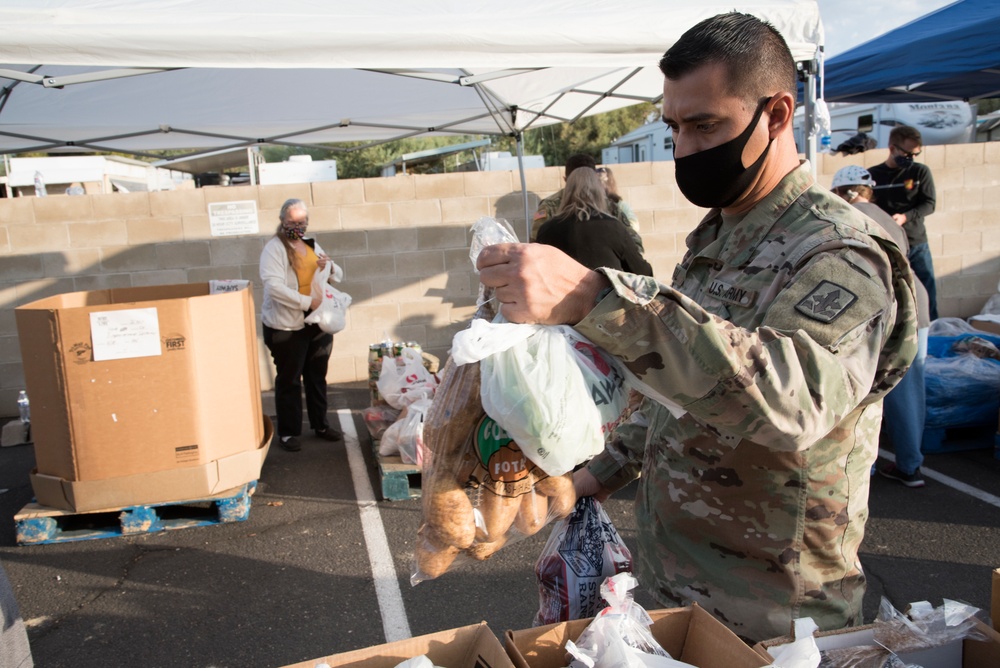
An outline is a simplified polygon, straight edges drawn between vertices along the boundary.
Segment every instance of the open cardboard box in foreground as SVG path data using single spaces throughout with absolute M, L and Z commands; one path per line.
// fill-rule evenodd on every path
M 381 645 L 296 663 L 284 668 L 313 668 L 323 662 L 332 668 L 393 668 L 403 661 L 424 654 L 437 666 L 446 666 L 450 668 L 513 668 L 499 641 L 484 621 L 477 625 L 473 625 L 393 642 Z
M 654 622 L 650 628 L 654 637 L 673 659 L 692 664 L 698 668 L 759 668 L 771 662 L 748 646 L 731 631 L 696 603 L 688 607 L 647 611 Z M 516 668 L 559 668 L 566 665 L 566 641 L 577 639 L 593 619 L 583 619 L 516 631 L 506 631 L 506 650 Z

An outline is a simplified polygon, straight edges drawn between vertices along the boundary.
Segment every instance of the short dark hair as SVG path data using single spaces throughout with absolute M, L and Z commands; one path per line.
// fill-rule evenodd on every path
M 899 143 L 908 140 L 915 141 L 919 146 L 923 146 L 921 133 L 914 127 L 902 125 L 894 127 L 890 132 L 889 139 L 889 144 Z
M 565 164 L 565 176 L 569 176 L 575 169 L 582 167 L 588 167 L 592 169 L 596 169 L 596 161 L 594 157 L 588 154 L 578 153 L 568 157 Z
M 728 92 L 744 99 L 755 106 L 760 99 L 784 91 L 797 96 L 796 67 L 790 51 L 783 37 L 772 24 L 749 14 L 732 12 L 705 19 L 684 33 L 675 44 L 666 51 L 659 64 L 661 71 L 668 80 L 677 80 L 705 64 L 718 62 L 724 65 L 728 74 Z

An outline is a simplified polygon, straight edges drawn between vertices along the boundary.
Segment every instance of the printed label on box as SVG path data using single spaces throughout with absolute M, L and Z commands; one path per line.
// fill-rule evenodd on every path
M 143 308 L 104 312 L 94 312 L 90 314 L 91 334 L 93 349 L 93 360 L 98 361 L 156 356 L 161 354 L 160 336 L 157 312 L 156 308 Z

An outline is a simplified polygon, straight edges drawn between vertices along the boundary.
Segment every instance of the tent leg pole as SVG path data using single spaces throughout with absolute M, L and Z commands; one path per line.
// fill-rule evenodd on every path
M 526 242 L 530 241 L 531 222 L 529 208 L 524 164 L 523 163 L 523 133 L 518 133 L 515 137 L 516 150 L 518 162 L 525 219 L 525 226 L 526 234 L 524 240 Z
M 805 145 L 804 150 L 805 156 L 809 163 L 812 176 L 815 180 L 817 173 L 817 163 L 816 130 L 815 126 L 816 118 L 815 110 L 816 96 L 816 78 L 815 67 L 811 62 L 805 70 L 805 76 L 803 80 L 804 134 Z

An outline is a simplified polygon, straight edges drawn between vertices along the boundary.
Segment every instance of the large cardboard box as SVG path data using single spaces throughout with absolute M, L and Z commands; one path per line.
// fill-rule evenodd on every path
M 976 619 L 976 629 L 988 637 L 985 641 L 968 639 L 925 650 L 909 653 L 900 653 L 899 657 L 906 665 L 915 664 L 925 668 L 984 668 L 988 666 L 1000 666 L 1000 633 Z M 866 625 L 856 628 L 825 632 L 819 632 L 815 634 L 817 645 L 820 651 L 865 645 L 874 645 L 874 625 Z M 759 643 L 754 647 L 763 656 L 771 659 L 771 650 L 791 642 L 792 637 L 781 637 Z
M 77 512 L 86 512 L 208 498 L 258 479 L 274 433 L 270 417 L 264 416 L 264 437 L 258 448 L 215 460 L 201 466 L 180 468 L 91 481 L 69 481 L 32 471 L 30 478 L 37 502 L 41 506 Z
M 15 311 L 25 377 L 32 413 L 32 427 L 38 475 L 73 482 L 104 480 L 201 466 L 257 450 L 264 439 L 254 305 L 250 289 L 213 294 L 206 283 L 68 293 L 47 298 L 18 307 Z
M 654 637 L 673 658 L 701 668 L 758 668 L 771 663 L 748 646 L 731 631 L 697 604 L 688 607 L 648 611 L 653 621 L 651 631 Z M 576 640 L 593 619 L 583 619 L 516 631 L 507 631 L 505 647 L 516 668 L 555 668 L 565 666 L 566 640 Z
M 312 668 L 321 663 L 326 663 L 332 668 L 391 668 L 408 659 L 425 654 L 435 666 L 445 666 L 449 668 L 514 668 L 499 641 L 484 621 L 477 625 L 473 625 L 363 649 L 319 658 L 290 665 L 284 668 Z

